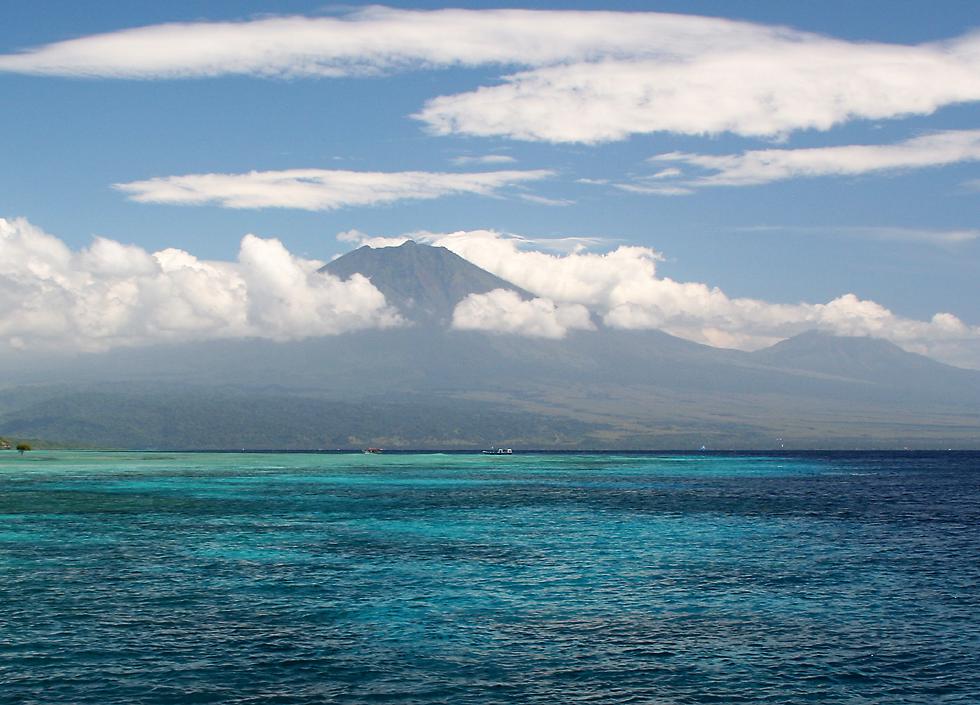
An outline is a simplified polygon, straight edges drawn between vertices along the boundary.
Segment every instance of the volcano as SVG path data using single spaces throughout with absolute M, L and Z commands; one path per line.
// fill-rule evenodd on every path
M 320 271 L 345 279 L 356 273 L 366 276 L 384 295 L 387 302 L 397 308 L 405 318 L 416 323 L 449 325 L 455 306 L 467 296 L 473 294 L 483 294 L 496 289 L 504 289 L 516 292 L 523 298 L 533 298 L 528 292 L 480 268 L 445 248 L 426 245 L 409 240 L 397 247 L 375 248 L 364 246 L 344 255 L 322 267 Z

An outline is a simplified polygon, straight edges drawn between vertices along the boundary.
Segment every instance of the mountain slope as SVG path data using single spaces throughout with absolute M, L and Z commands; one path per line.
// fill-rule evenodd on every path
M 935 399 L 966 404 L 976 404 L 980 398 L 980 372 L 950 366 L 920 355 L 908 352 L 889 341 L 867 337 L 836 336 L 816 331 L 808 331 L 751 354 L 752 359 L 774 369 L 815 374 L 828 379 L 835 379 L 863 385 L 874 385 L 896 396 L 908 398 L 930 397 Z

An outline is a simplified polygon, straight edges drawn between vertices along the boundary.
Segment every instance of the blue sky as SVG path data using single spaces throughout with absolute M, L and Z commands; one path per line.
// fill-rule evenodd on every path
M 684 13 L 693 39 L 680 41 L 677 30 L 651 23 L 650 37 L 600 36 L 588 19 L 549 13 L 522 19 L 512 48 L 502 39 L 503 59 L 474 54 L 465 40 L 455 47 L 440 24 L 390 61 L 384 33 L 429 20 L 427 13 L 385 16 L 380 49 L 360 40 L 342 57 L 331 54 L 310 71 L 307 56 L 289 55 L 289 30 L 263 23 L 283 17 L 350 19 L 363 5 L 328 6 L 311 2 L 197 2 L 143 3 L 5 2 L 0 10 L 0 83 L 6 109 L 0 111 L 0 218 L 23 218 L 77 252 L 98 236 L 154 252 L 176 247 L 204 260 L 234 261 L 245 233 L 278 240 L 296 257 L 325 260 L 354 246 L 336 235 L 353 229 L 371 238 L 417 232 L 492 231 L 535 239 L 583 237 L 595 254 L 632 244 L 661 252 L 657 276 L 720 288 L 726 296 L 789 304 L 828 302 L 847 293 L 875 302 L 903 320 L 924 321 L 947 311 L 969 328 L 980 324 L 980 141 L 980 93 L 969 74 L 979 74 L 980 11 L 975 2 L 891 2 L 678 2 L 534 3 L 533 9 Z M 112 33 L 182 21 L 208 33 L 225 20 L 276 38 L 272 69 L 249 42 L 209 63 L 190 65 L 179 28 L 116 49 Z M 216 189 L 268 189 L 268 184 L 241 186 L 243 174 L 297 170 L 335 171 L 314 203 L 284 190 L 281 200 L 223 202 Z M 719 61 L 747 63 L 731 82 L 701 60 L 727 42 Z M 211 173 L 239 177 L 224 185 L 159 181 Z M 497 30 L 477 11 L 460 24 L 477 38 Z M 403 177 L 383 176 L 349 191 L 352 172 L 386 175 L 422 172 L 407 186 Z M 495 173 L 488 183 L 460 185 L 453 175 Z M 621 107 L 653 85 L 652 106 Z M 519 46 L 530 36 L 529 54 L 543 47 L 555 55 L 525 59 Z M 388 8 L 438 9 L 438 4 L 391 2 Z M 67 40 L 90 41 L 75 54 L 60 54 Z M 554 28 L 568 27 L 591 48 L 585 50 Z M 944 357 L 962 364 L 980 364 L 962 350 Z M 473 11 L 521 4 L 456 3 Z M 710 17 L 744 21 L 733 27 L 711 25 Z M 587 86 L 585 95 L 562 92 L 569 82 Z M 217 45 L 237 39 L 217 33 L 202 40 Z M 779 25 L 802 33 L 784 42 Z M 150 53 L 157 55 L 149 68 L 134 69 Z M 674 79 L 673 94 L 656 93 Z M 798 59 L 803 75 L 786 69 Z M 908 349 L 932 350 L 920 340 Z

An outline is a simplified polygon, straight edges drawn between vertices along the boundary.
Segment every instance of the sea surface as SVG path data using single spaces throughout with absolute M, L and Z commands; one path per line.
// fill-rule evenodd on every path
M 458 454 L 126 453 L 32 451 L 0 453 L 0 703 L 215 703 L 639 703 L 655 705 L 702 703 L 980 704 L 980 453 L 747 454 L 517 454 L 506 458 Z

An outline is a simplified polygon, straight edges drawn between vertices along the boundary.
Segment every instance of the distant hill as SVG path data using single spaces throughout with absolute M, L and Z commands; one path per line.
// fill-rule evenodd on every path
M 0 392 L 0 434 L 115 447 L 160 448 L 333 448 L 337 447 L 476 448 L 496 444 L 519 448 L 872 448 L 980 448 L 980 372 L 950 367 L 876 339 L 837 337 L 811 331 L 753 353 L 708 347 L 653 330 L 574 331 L 563 341 L 450 329 L 453 306 L 469 294 L 504 288 L 531 295 L 442 248 L 407 243 L 397 248 L 359 248 L 323 268 L 344 279 L 357 272 L 367 276 L 414 325 L 393 330 L 369 330 L 290 343 L 256 340 L 161 346 L 61 359 L 27 358 Z

